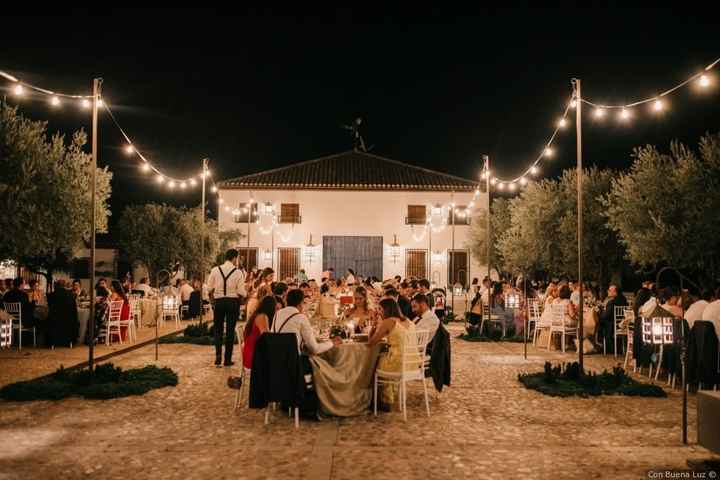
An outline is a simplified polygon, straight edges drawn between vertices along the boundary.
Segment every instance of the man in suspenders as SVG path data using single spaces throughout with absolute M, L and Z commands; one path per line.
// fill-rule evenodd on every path
M 220 367 L 222 358 L 222 347 L 223 325 L 225 325 L 225 343 L 224 366 L 233 366 L 232 357 L 234 343 L 235 327 L 238 320 L 241 300 L 246 295 L 245 288 L 245 273 L 236 267 L 238 252 L 234 249 L 229 249 L 225 256 L 226 260 L 223 264 L 212 269 L 207 281 L 210 297 L 214 302 L 214 338 L 216 355 L 215 360 L 215 366 Z

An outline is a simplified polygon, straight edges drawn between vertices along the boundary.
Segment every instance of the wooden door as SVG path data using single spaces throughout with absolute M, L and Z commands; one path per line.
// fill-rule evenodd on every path
M 288 247 L 282 247 L 278 249 L 279 262 L 278 265 L 278 274 L 277 279 L 280 281 L 284 281 L 288 278 L 295 278 L 300 268 L 300 248 Z
M 406 272 L 405 276 L 408 278 L 413 276 L 419 279 L 427 279 L 427 250 L 421 249 L 407 249 L 405 259 Z
M 348 268 L 352 268 L 356 274 L 364 277 L 373 276 L 383 279 L 383 237 L 379 236 L 324 236 L 323 241 L 323 271 L 333 267 L 337 278 L 345 275 Z
M 247 270 L 257 267 L 257 257 L 258 251 L 256 247 L 250 247 L 249 249 L 246 247 L 237 247 L 238 252 L 240 261 L 242 265 L 244 265 Z
M 459 282 L 466 289 L 468 285 L 468 253 L 464 250 L 455 250 L 447 252 L 449 256 L 448 261 L 448 285 L 450 286 Z

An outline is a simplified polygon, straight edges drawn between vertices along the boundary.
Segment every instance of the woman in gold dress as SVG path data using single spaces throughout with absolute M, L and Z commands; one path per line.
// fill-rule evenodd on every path
M 415 336 L 415 324 L 403 316 L 396 301 L 390 298 L 385 298 L 379 302 L 381 320 L 372 333 L 368 343 L 369 348 L 375 345 L 387 336 L 388 350 L 380 355 L 377 368 L 384 371 L 399 372 L 403 370 L 402 358 L 408 335 L 414 342 Z M 397 388 L 386 386 L 382 390 L 382 404 L 385 409 L 394 404 L 396 398 Z

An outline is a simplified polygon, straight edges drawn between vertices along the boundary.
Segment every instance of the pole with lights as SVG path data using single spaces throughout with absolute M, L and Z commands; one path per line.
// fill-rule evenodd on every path
M 92 292 L 95 287 L 95 278 L 96 236 L 96 213 L 97 209 L 96 200 L 96 177 L 97 161 L 98 113 L 98 106 L 100 99 L 102 81 L 101 77 L 93 79 L 92 126 L 92 136 L 91 169 L 90 176 L 91 190 L 90 255 L 90 287 Z M 94 369 L 95 318 L 95 295 L 90 302 L 89 323 L 89 335 L 90 341 L 88 355 L 88 367 L 91 373 Z M 109 335 L 109 331 L 105 335 Z
M 578 277 L 580 297 L 578 311 L 579 316 L 578 321 L 578 357 L 579 369 L 581 376 L 584 372 L 584 354 L 583 341 L 584 327 L 583 323 L 584 319 L 584 302 L 583 261 L 583 199 L 582 182 L 583 178 L 582 155 L 582 110 L 581 79 L 572 79 L 575 92 L 575 99 L 573 100 L 576 111 L 576 135 L 577 157 L 577 239 L 578 261 Z

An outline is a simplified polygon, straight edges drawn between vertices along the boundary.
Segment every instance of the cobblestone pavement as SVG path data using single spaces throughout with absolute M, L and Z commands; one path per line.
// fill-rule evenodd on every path
M 472 343 L 453 341 L 453 386 L 441 394 L 431 393 L 431 418 L 425 417 L 420 386 L 410 390 L 408 423 L 397 413 L 303 423 L 297 432 L 289 419 L 276 411 L 270 426 L 263 426 L 263 412 L 248 411 L 232 414 L 234 392 L 225 387 L 229 369 L 214 369 L 212 348 L 189 345 L 161 345 L 161 364 L 173 367 L 179 374 L 179 386 L 152 391 L 145 395 L 105 401 L 91 401 L 75 398 L 56 402 L 0 403 L 0 479 L 91 478 L 115 479 L 264 478 L 283 479 L 306 478 L 318 479 L 541 478 L 646 478 L 647 469 L 685 469 L 687 459 L 709 457 L 709 452 L 695 444 L 695 399 L 690 397 L 690 447 L 680 444 L 681 396 L 677 391 L 665 399 L 615 397 L 558 399 L 524 389 L 517 381 L 517 372 L 539 370 L 546 358 L 572 360 L 572 356 L 530 348 L 527 362 L 522 358 L 522 344 Z M 154 348 L 146 347 L 113 360 L 124 367 L 142 366 L 154 360 Z M 614 358 L 589 356 L 586 363 L 592 368 L 611 368 Z

